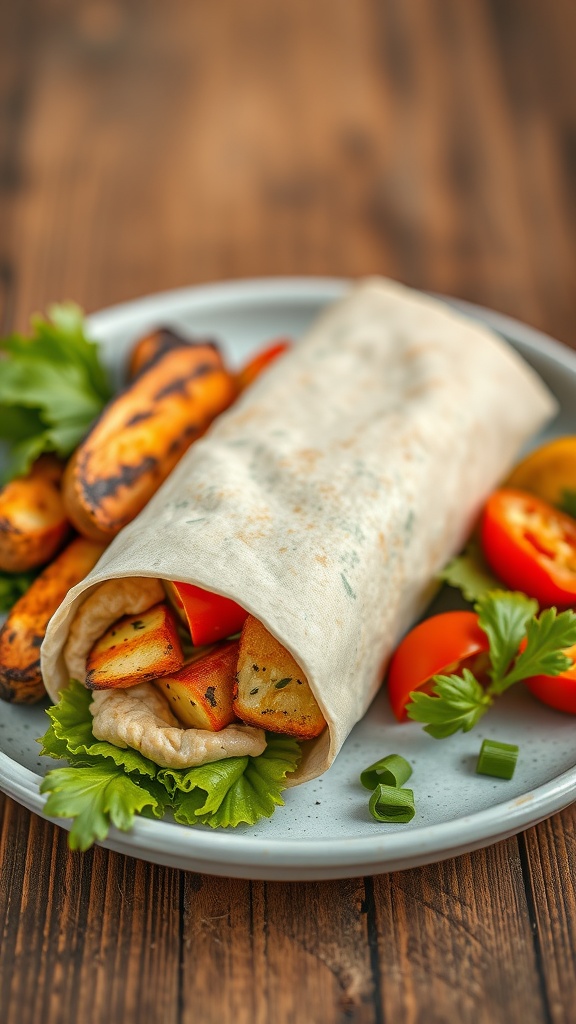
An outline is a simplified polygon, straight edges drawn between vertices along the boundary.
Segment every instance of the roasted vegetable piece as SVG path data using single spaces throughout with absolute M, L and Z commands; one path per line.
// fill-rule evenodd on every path
M 86 686 L 91 689 L 103 689 L 127 687 L 178 671 L 182 666 L 184 661 L 174 615 L 165 603 L 161 602 L 139 615 L 125 616 L 112 625 L 95 644 L 87 659 Z
M 76 537 L 37 578 L 26 593 L 15 604 L 0 632 L 0 697 L 4 700 L 17 703 L 35 703 L 45 695 L 40 669 L 40 649 L 48 622 L 70 588 L 82 580 L 95 565 L 106 545 Z
M 68 636 L 64 648 L 64 660 L 69 677 L 84 682 L 86 677 L 86 660 L 93 646 L 113 624 L 125 616 L 138 616 L 163 600 L 164 592 L 160 581 L 152 578 L 132 577 L 124 577 L 119 579 L 109 579 L 93 589 L 77 610 L 70 625 Z
M 51 560 L 63 543 L 69 530 L 69 522 L 66 515 L 60 489 L 64 465 L 53 456 L 46 455 L 38 459 L 27 476 L 17 477 L 0 489 L 0 570 L 11 572 L 22 572 L 44 564 Z
M 200 653 L 178 672 L 157 680 L 156 686 L 169 700 L 171 710 L 184 726 L 212 731 L 219 731 L 237 719 L 233 706 L 233 693 L 239 649 L 239 641 L 232 641 Z
M 236 393 L 232 376 L 225 368 L 220 354 L 212 345 L 186 345 L 168 351 L 106 407 L 102 415 L 69 462 L 64 479 L 64 501 L 70 519 L 83 535 L 96 539 L 110 539 L 141 510 L 193 441 L 203 433 L 211 421 L 231 403 Z
M 169 328 L 161 327 L 145 336 L 135 343 L 130 353 L 127 369 L 127 378 L 131 380 L 150 367 L 163 355 L 170 350 L 188 345 L 188 341 Z
M 266 629 L 255 617 L 248 616 L 241 635 L 234 703 L 234 711 L 245 722 L 274 732 L 283 733 L 302 739 L 310 739 L 320 734 L 325 726 L 325 720 L 303 672 L 290 654 Z
M 239 633 L 247 617 L 248 613 L 232 600 L 191 584 L 165 581 L 164 584 L 168 597 L 181 620 L 188 628 L 194 645 L 201 646 L 213 643 Z

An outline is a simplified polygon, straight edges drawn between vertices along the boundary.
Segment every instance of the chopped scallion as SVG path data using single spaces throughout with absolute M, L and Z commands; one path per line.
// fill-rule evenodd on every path
M 374 790 L 369 802 L 369 811 L 378 822 L 393 823 L 408 823 L 415 815 L 413 790 L 398 788 L 379 783 Z
M 372 791 L 381 783 L 387 786 L 401 788 L 410 777 L 412 773 L 412 769 L 409 763 L 401 756 L 397 754 L 391 754 L 379 760 L 364 770 L 360 776 L 360 782 L 367 789 Z
M 476 767 L 476 773 L 509 780 L 513 777 L 519 753 L 518 745 L 507 744 L 492 740 L 485 739 L 482 744 Z

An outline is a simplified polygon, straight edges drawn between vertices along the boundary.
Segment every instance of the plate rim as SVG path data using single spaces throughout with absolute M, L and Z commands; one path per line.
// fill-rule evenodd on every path
M 325 877 L 348 877 L 352 872 L 396 870 L 405 860 L 410 867 L 451 856 L 504 839 L 562 809 L 576 798 L 576 765 L 522 795 L 462 817 L 395 833 L 387 829 L 375 836 L 310 839 L 267 839 L 222 831 L 206 832 L 167 822 L 136 818 L 131 832 L 122 833 L 112 827 L 108 839 L 98 844 L 136 857 L 154 859 L 197 870 L 200 862 L 203 871 L 246 877 L 290 878 Z M 308 301 L 315 306 L 337 299 L 351 285 L 351 279 L 332 277 L 283 277 L 237 279 L 162 291 L 108 307 L 87 316 L 88 328 L 96 336 L 115 330 L 125 330 L 136 317 L 169 315 L 175 318 L 184 307 L 187 313 L 253 304 Z M 563 370 L 576 374 L 576 353 L 548 335 L 509 316 L 468 301 L 434 293 L 436 297 L 509 338 L 524 351 L 545 356 Z M 41 816 L 46 799 L 38 790 L 42 777 L 0 750 L 0 789 Z M 71 822 L 52 818 L 48 819 L 69 831 Z M 166 828 L 170 829 L 170 856 L 162 857 L 166 850 Z

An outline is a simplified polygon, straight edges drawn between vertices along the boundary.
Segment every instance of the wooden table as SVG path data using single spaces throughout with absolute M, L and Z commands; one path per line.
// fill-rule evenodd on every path
M 210 280 L 272 274 L 390 274 L 416 286 L 461 296 L 515 315 L 574 345 L 576 338 L 576 68 L 574 60 L 576 5 L 566 0 L 245 0 L 6 0 L 0 7 L 0 306 L 4 327 L 25 326 L 30 312 L 70 296 L 90 310 L 152 291 Z M 361 880 L 297 885 L 239 882 L 162 869 L 100 850 L 70 856 L 63 831 L 3 798 L 0 839 L 0 1017 L 3 1024 L 233 1022 L 237 1024 L 305 1022 L 474 1022 L 575 1022 L 574 983 L 576 924 L 574 869 L 576 813 L 572 808 L 518 837 L 484 851 L 423 869 Z

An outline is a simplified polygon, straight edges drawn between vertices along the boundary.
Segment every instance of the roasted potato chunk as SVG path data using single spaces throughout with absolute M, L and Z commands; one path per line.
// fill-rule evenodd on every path
M 303 740 L 313 738 L 321 733 L 326 723 L 304 674 L 292 656 L 266 629 L 255 617 L 249 615 L 241 634 L 234 702 L 234 708 L 241 721 L 275 732 L 287 734 Z
M 169 328 L 162 327 L 143 337 L 135 343 L 130 353 L 127 369 L 127 380 L 132 380 L 141 373 L 148 369 L 165 353 L 173 349 L 188 345 L 188 341 Z
M 40 648 L 49 621 L 70 588 L 83 580 L 97 562 L 106 545 L 76 537 L 37 578 L 14 606 L 0 632 L 0 699 L 16 703 L 35 703 L 45 695 L 40 669 Z
M 212 731 L 219 731 L 237 719 L 233 706 L 233 693 L 239 649 L 239 641 L 232 641 L 200 653 L 179 671 L 156 681 L 156 686 L 168 698 L 172 712 L 184 726 Z
M 53 456 L 43 456 L 35 463 L 27 476 L 17 477 L 0 489 L 0 570 L 11 572 L 22 572 L 49 562 L 64 542 L 70 526 L 65 510 L 60 488 L 63 471 L 63 464 Z
M 85 683 L 87 658 L 93 646 L 115 622 L 125 616 L 138 616 L 165 599 L 161 582 L 153 578 L 124 577 L 105 581 L 95 588 L 78 608 L 70 626 L 64 649 L 64 660 L 70 677 Z
M 181 346 L 167 351 L 151 366 L 137 377 L 127 389 L 110 402 L 66 467 L 63 492 L 68 516 L 80 533 L 94 539 L 109 540 L 142 509 L 193 441 L 204 432 L 212 420 L 232 402 L 236 393 L 234 379 L 224 366 L 220 353 L 211 344 Z
M 178 671 L 183 665 L 183 656 L 174 615 L 165 603 L 161 602 L 141 614 L 124 616 L 112 625 L 94 645 L 87 659 L 86 686 L 91 689 L 102 689 L 127 687 Z

